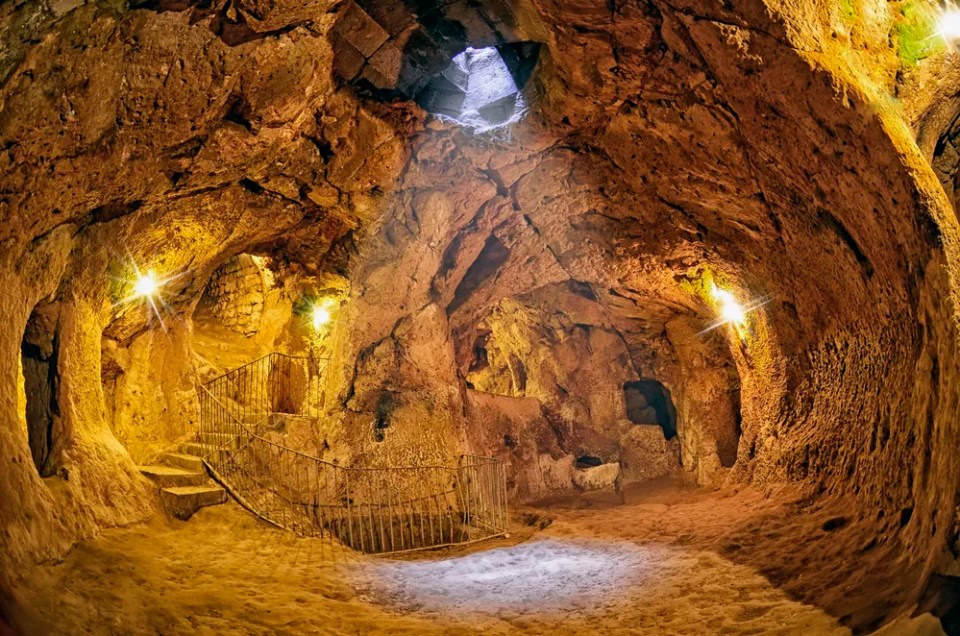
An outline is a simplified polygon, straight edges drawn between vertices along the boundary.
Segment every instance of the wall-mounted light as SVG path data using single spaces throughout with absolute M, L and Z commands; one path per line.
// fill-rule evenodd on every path
M 112 277 L 115 285 L 112 292 L 114 308 L 124 313 L 127 307 L 138 306 L 144 306 L 156 317 L 162 328 L 166 331 L 161 310 L 167 308 L 164 299 L 163 288 L 178 277 L 178 275 L 162 278 L 157 276 L 154 270 L 143 270 L 131 259 L 129 264 L 123 265 L 123 271 Z
M 313 307 L 311 315 L 314 329 L 318 330 L 331 321 L 332 317 L 330 308 L 331 304 L 329 300 L 324 302 Z
M 956 6 L 948 5 L 940 11 L 937 21 L 937 33 L 945 40 L 948 45 L 955 44 L 960 42 L 960 10 Z
M 723 322 L 731 324 L 737 327 L 741 327 L 745 320 L 745 316 L 746 312 L 742 305 L 738 302 L 731 292 L 721 289 L 714 285 L 712 289 L 712 294 L 719 306 L 719 312 Z
M 732 292 L 718 287 L 714 282 L 709 282 L 710 294 L 718 317 L 708 325 L 700 334 L 706 333 L 724 325 L 732 325 L 740 339 L 747 339 L 753 332 L 747 320 L 748 314 L 764 306 L 773 299 L 773 295 L 747 299 L 746 303 L 741 303 Z
M 160 284 L 155 278 L 153 272 L 151 271 L 139 276 L 134 284 L 134 290 L 135 296 L 143 298 L 152 298 L 157 291 Z

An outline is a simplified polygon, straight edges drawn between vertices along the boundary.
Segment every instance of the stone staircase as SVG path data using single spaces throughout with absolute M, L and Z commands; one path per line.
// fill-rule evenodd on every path
M 210 478 L 201 458 L 217 452 L 222 456 L 230 454 L 228 450 L 217 450 L 222 444 L 226 444 L 231 440 L 228 434 L 215 433 L 204 435 L 217 438 L 181 444 L 176 452 L 168 452 L 163 455 L 159 464 L 139 466 L 140 472 L 157 485 L 165 509 L 174 516 L 183 520 L 187 520 L 202 507 L 224 503 L 227 498 L 227 492 Z

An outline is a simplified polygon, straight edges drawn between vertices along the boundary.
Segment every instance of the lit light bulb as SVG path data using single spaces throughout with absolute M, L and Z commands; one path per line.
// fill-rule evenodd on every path
M 721 316 L 728 322 L 736 324 L 739 324 L 743 322 L 745 317 L 745 313 L 740 305 L 734 302 L 735 303 L 726 304 L 722 307 Z
M 948 44 L 960 41 L 960 11 L 955 7 L 944 8 L 938 19 L 938 32 Z
M 158 282 L 156 281 L 152 272 L 148 272 L 137 279 L 134 285 L 135 296 L 147 298 L 152 297 L 156 292 L 159 286 Z
M 329 322 L 331 319 L 330 311 L 325 306 L 322 305 L 313 307 L 312 316 L 313 328 L 318 329 Z
M 745 313 L 744 309 L 730 292 L 718 288 L 714 286 L 712 291 L 714 297 L 718 302 L 720 306 L 720 315 L 724 322 L 731 323 L 738 326 L 744 322 L 745 318 Z

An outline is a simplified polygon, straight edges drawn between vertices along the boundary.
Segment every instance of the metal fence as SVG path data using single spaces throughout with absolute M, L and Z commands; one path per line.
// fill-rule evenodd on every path
M 497 459 L 464 455 L 453 466 L 344 467 L 287 447 L 271 439 L 273 422 L 279 417 L 307 415 L 317 403 L 310 398 L 319 382 L 319 368 L 311 359 L 271 354 L 200 387 L 201 421 L 198 440 L 205 444 L 204 459 L 216 477 L 243 506 L 268 522 L 306 536 L 331 537 L 352 548 L 367 553 L 394 553 L 468 543 L 501 535 L 507 526 L 505 478 L 502 465 Z
M 216 404 L 204 403 L 205 395 L 201 390 L 201 425 L 204 417 L 203 407 L 220 408 L 225 411 L 211 421 L 218 422 L 228 415 L 245 424 L 255 424 L 269 414 L 295 414 L 315 417 L 319 415 L 320 377 L 325 360 L 310 356 L 294 356 L 278 353 L 271 353 L 206 382 L 203 387 Z

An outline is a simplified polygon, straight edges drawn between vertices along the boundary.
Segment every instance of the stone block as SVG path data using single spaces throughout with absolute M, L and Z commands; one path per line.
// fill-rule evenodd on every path
M 479 11 L 477 11 L 473 3 L 467 0 L 457 0 L 445 6 L 441 9 L 446 19 L 457 24 L 463 29 L 466 39 L 472 47 L 478 48 L 492 46 L 504 41 Z
M 500 123 L 509 120 L 516 112 L 517 93 L 514 93 L 501 98 L 478 109 L 479 113 L 483 119 L 490 123 Z
M 463 92 L 467 92 L 469 81 L 469 72 L 464 66 L 456 62 L 451 62 L 442 73 L 442 77 L 451 83 Z
M 364 57 L 369 58 L 389 39 L 389 33 L 382 27 L 359 6 L 355 4 L 349 7 L 337 23 L 335 32 L 355 47 Z
M 583 490 L 596 490 L 606 488 L 614 485 L 620 474 L 620 465 L 617 463 L 605 463 L 597 466 L 575 469 L 572 476 L 574 484 L 579 488 Z
M 392 45 L 388 45 L 379 49 L 369 60 L 362 73 L 362 78 L 367 80 L 373 87 L 383 90 L 397 90 L 403 63 L 403 53 Z
M 366 61 L 366 57 L 350 42 L 338 34 L 334 33 L 332 38 L 334 53 L 334 67 L 336 72 L 343 78 L 349 81 L 352 80 L 358 76 Z
M 139 471 L 146 477 L 162 488 L 188 486 L 200 486 L 208 481 L 208 477 L 204 469 L 194 470 L 162 465 L 139 466 Z
M 176 487 L 164 488 L 160 492 L 164 506 L 169 513 L 182 520 L 187 520 L 198 510 L 202 507 L 219 504 L 226 501 L 226 492 L 218 486 L 189 486 L 185 487 Z
M 384 2 L 380 0 L 359 0 L 358 5 L 391 36 L 396 35 L 415 22 L 415 18 L 402 2 Z
M 445 114 L 454 117 L 460 114 L 467 95 L 446 78 L 441 77 L 433 79 L 417 96 L 417 102 L 429 112 Z
M 397 82 L 397 89 L 403 92 L 410 99 L 419 92 L 426 84 L 430 80 L 416 66 L 412 64 L 406 58 L 400 69 L 400 75 Z
M 669 441 L 665 439 L 663 429 L 657 425 L 634 424 L 629 427 L 621 440 L 623 452 L 622 461 L 625 481 L 640 481 L 660 477 L 679 467 L 679 443 L 676 437 Z
M 399 34 L 393 43 L 408 58 L 409 62 L 416 66 L 429 76 L 439 74 L 450 62 L 451 54 L 427 32 L 420 24 L 407 28 L 403 33 Z

